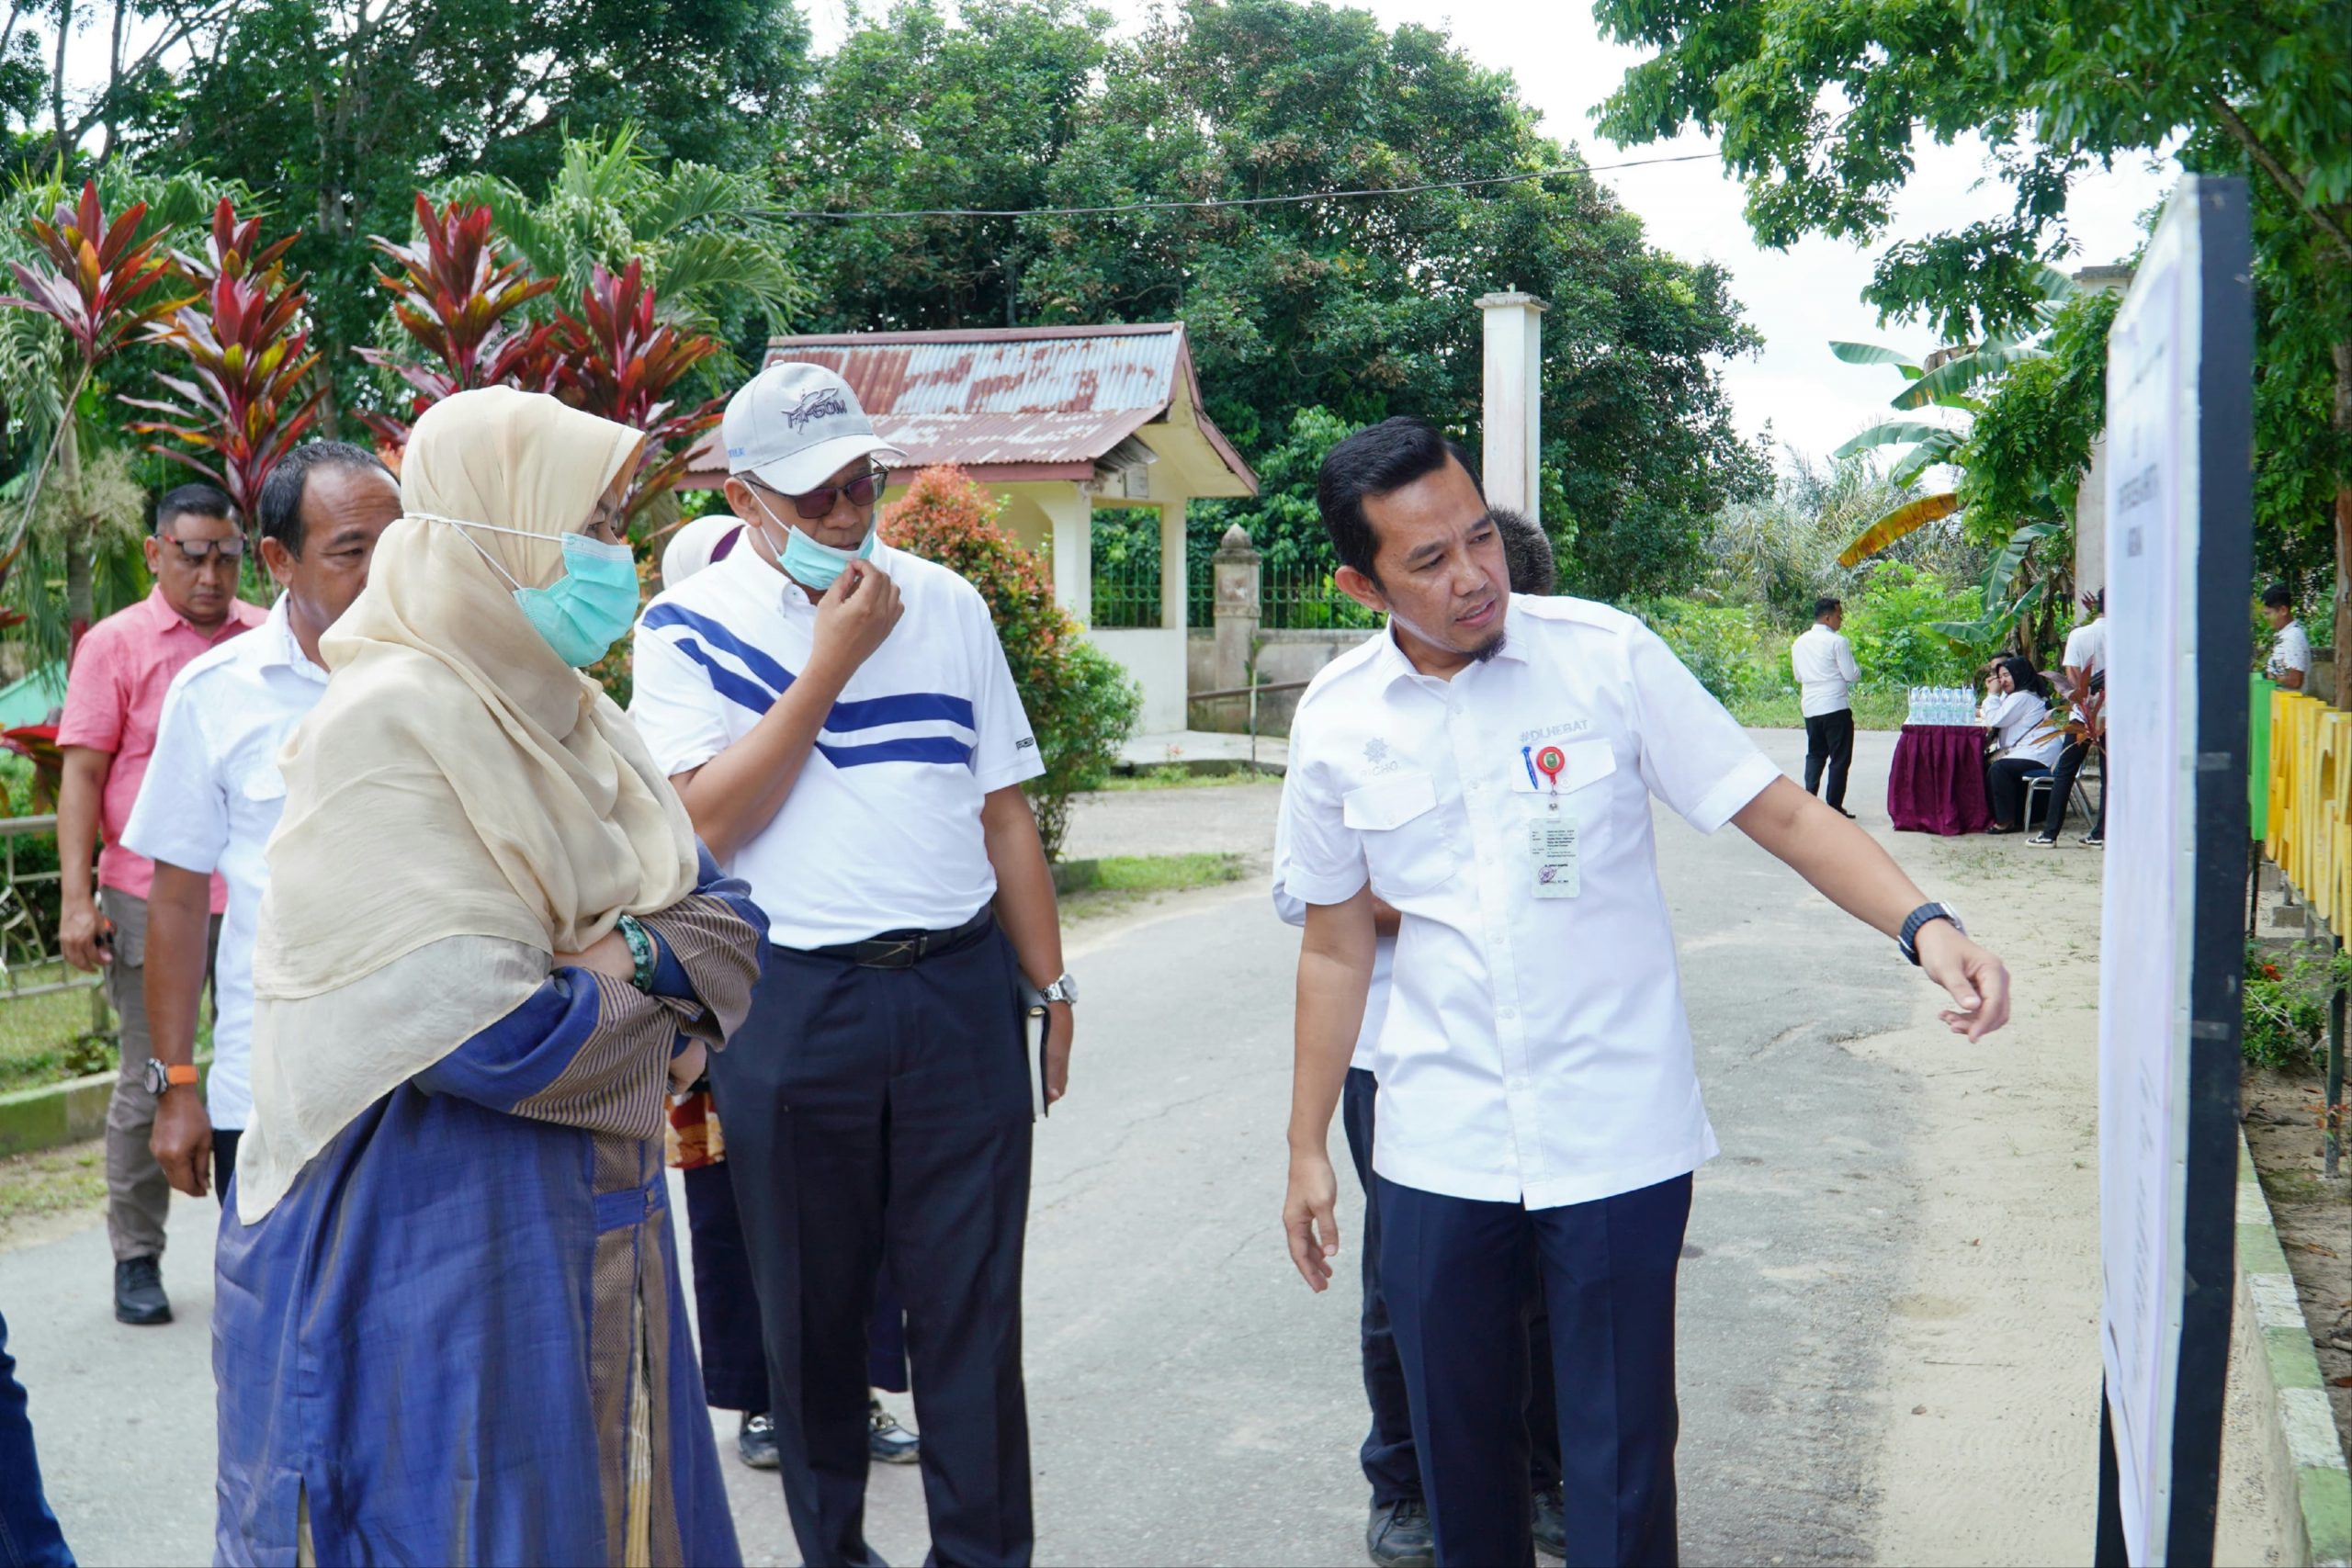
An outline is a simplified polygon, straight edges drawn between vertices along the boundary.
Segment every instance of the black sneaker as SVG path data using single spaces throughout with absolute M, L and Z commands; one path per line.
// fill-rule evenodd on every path
M 173 1313 L 161 1281 L 159 1257 L 151 1256 L 118 1261 L 115 1275 L 115 1315 L 119 1323 L 137 1325 L 155 1325 L 173 1322 Z
M 2081 840 L 2085 844 L 2091 847 L 2104 849 L 2104 840 L 2103 833 L 2094 832 L 2084 836 Z
M 1552 1557 L 1565 1559 L 1564 1489 L 1556 1485 L 1535 1493 L 1532 1508 L 1532 1529 L 1534 1544 L 1539 1551 Z
M 756 1470 L 774 1471 L 781 1467 L 773 1421 L 767 1413 L 745 1414 L 739 1427 L 738 1445 L 739 1459 L 746 1466 Z
M 870 1401 L 869 1435 L 869 1452 L 873 1461 L 893 1464 L 911 1464 L 920 1460 L 920 1438 L 901 1426 L 885 1409 L 877 1397 Z
M 1369 1560 L 1377 1568 L 1435 1568 L 1433 1531 L 1423 1501 L 1408 1499 L 1372 1508 L 1364 1539 Z

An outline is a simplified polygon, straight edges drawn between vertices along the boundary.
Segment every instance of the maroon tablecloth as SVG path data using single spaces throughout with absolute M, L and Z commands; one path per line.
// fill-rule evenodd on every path
M 1984 732 L 1974 726 L 1904 726 L 1894 752 L 1888 789 L 1888 811 L 1896 830 L 1926 831 L 1947 836 L 1983 831 L 1993 822 L 1985 790 Z

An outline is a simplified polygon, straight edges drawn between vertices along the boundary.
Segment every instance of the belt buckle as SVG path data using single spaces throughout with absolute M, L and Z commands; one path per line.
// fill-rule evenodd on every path
M 922 937 L 898 939 L 890 942 L 887 950 L 864 962 L 864 966 L 888 969 L 910 968 L 922 955 Z

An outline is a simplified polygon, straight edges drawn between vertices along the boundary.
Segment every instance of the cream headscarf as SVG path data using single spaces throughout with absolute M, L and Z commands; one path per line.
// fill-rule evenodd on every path
M 402 463 L 403 515 L 379 540 L 366 590 L 321 641 L 330 688 L 280 754 L 287 804 L 270 848 L 254 964 L 254 1115 L 240 1149 L 238 1211 L 248 1224 L 268 1212 L 308 1160 L 368 1106 L 520 1005 L 549 974 L 549 954 L 582 951 L 612 930 L 619 915 L 664 909 L 694 888 L 698 853 L 684 809 L 626 717 L 594 682 L 560 660 L 525 615 L 485 553 L 522 585 L 545 586 L 561 573 L 560 535 L 580 529 L 642 437 L 540 395 L 497 388 L 455 394 L 419 418 Z M 492 525 L 546 539 L 456 526 L 452 520 Z

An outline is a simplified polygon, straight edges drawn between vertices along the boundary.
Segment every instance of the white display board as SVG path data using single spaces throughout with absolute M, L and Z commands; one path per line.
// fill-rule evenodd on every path
M 2240 538 L 2213 554 L 2212 530 L 2249 528 L 2211 465 L 2215 281 L 2207 276 L 2217 182 L 2190 180 L 2173 197 L 2109 333 L 2106 506 L 2109 756 L 2098 1074 L 2103 1303 L 2101 1338 L 2123 1545 L 2133 1565 L 2199 1556 L 2179 1531 L 2182 1517 L 2210 1517 L 2219 1434 L 2206 1452 L 2202 1410 L 2221 1397 L 2212 1354 L 2190 1356 L 2197 1387 L 2183 1393 L 2184 1314 L 2210 1337 L 2215 1262 L 2191 1219 L 2190 1174 L 2209 1185 L 2212 1134 L 2192 1134 L 2192 1107 L 2208 1128 L 2216 1050 L 2235 1052 L 2236 1030 L 2197 1019 L 2199 963 L 2213 964 L 2211 933 L 2199 926 L 2199 895 L 2217 874 L 2227 878 L 2234 912 L 2244 864 L 2244 818 L 2221 866 L 2199 861 L 2200 831 L 2213 837 L 2213 790 L 2227 787 L 2243 804 L 2247 547 Z M 2238 689 L 2233 734 L 2226 733 L 2209 663 Z M 2244 327 L 2227 321 L 2219 351 L 2233 358 L 2245 350 Z M 2247 416 L 2234 405 L 2222 419 L 2226 436 Z M 2202 1049 L 2200 1084 L 2192 1090 L 2192 1061 Z M 2234 572 L 2234 594 L 2211 578 Z M 2219 1289 L 2227 1289 L 2228 1252 L 2222 1252 Z M 2184 1398 L 2192 1440 L 2182 1446 Z M 2237 964 L 2234 930 L 2224 962 Z M 2208 1296 L 2185 1314 L 2201 1284 Z

